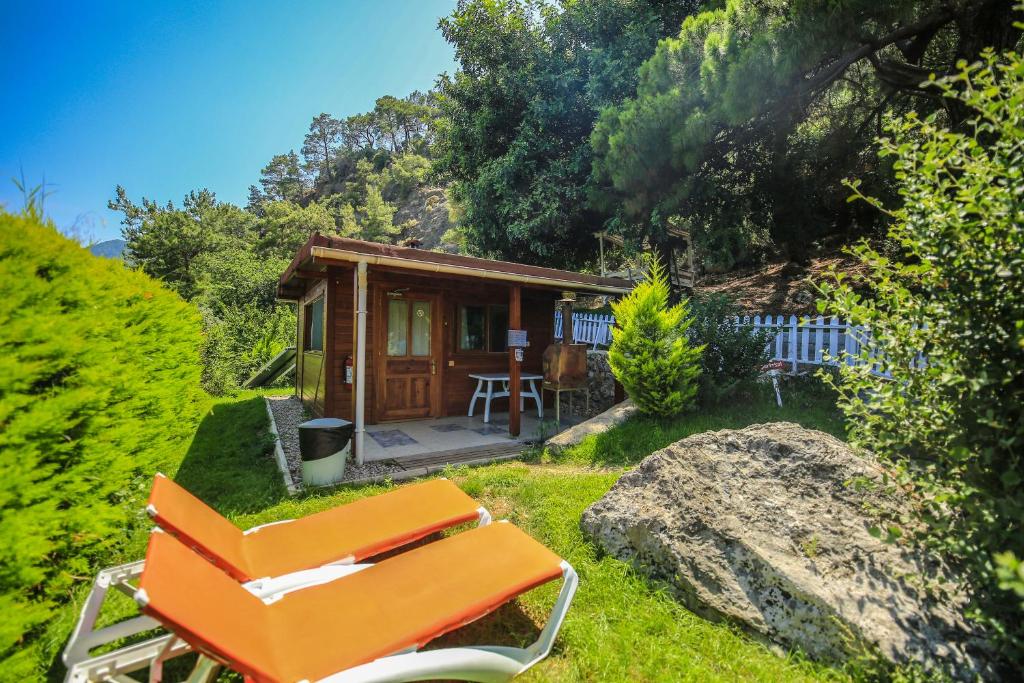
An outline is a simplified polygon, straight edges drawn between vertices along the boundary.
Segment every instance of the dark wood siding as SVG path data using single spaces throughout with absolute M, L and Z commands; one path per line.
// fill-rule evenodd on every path
M 350 356 L 354 356 L 355 332 L 353 288 L 354 269 L 339 268 L 330 272 L 330 286 L 333 292 L 333 304 L 327 325 L 333 330 L 333 353 L 328 392 L 328 415 L 353 421 L 353 384 L 345 384 L 345 361 Z
M 376 302 L 381 291 L 407 287 L 411 291 L 435 294 L 440 297 L 442 356 L 438 374 L 441 385 L 441 415 L 458 415 L 466 413 L 476 382 L 467 376 L 472 373 L 503 372 L 508 370 L 508 352 L 459 351 L 457 347 L 458 304 L 509 304 L 509 285 L 437 275 L 432 277 L 371 267 L 368 273 L 367 355 L 366 380 L 366 417 L 368 425 L 377 423 L 376 388 L 376 372 L 383 349 L 377 349 L 375 323 L 379 318 Z M 330 285 L 333 289 L 333 302 L 326 323 L 333 331 L 333 355 L 327 395 L 328 415 L 354 420 L 353 385 L 344 384 L 344 367 L 346 356 L 354 355 L 355 333 L 354 294 L 354 269 L 339 269 L 331 272 Z M 536 290 L 523 287 L 522 317 L 530 345 L 525 351 L 523 371 L 540 373 L 542 352 L 553 340 L 553 315 L 557 293 L 546 290 Z M 301 375 L 315 379 L 316 369 L 311 354 L 307 354 Z M 502 398 L 493 404 L 494 410 L 507 410 L 507 403 Z M 303 379 L 303 387 L 310 382 Z

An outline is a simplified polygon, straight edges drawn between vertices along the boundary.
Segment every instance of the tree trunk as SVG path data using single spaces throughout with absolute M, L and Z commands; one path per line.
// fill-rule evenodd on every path
M 678 281 L 673 282 L 672 278 L 674 258 L 674 251 L 668 239 L 664 239 L 652 243 L 652 249 L 654 256 L 664 268 L 669 280 L 670 291 L 669 300 L 670 305 L 674 305 L 682 300 L 683 293 Z

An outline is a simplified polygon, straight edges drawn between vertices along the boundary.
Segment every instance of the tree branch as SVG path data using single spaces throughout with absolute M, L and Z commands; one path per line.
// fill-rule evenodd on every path
M 848 68 L 858 61 L 872 56 L 879 50 L 892 44 L 922 35 L 935 32 L 944 25 L 954 20 L 955 15 L 950 9 L 945 9 L 920 21 L 900 28 L 886 35 L 868 42 L 838 58 L 825 72 L 817 75 L 805 83 L 803 88 L 805 92 L 813 92 L 818 91 L 828 86 L 845 73 Z

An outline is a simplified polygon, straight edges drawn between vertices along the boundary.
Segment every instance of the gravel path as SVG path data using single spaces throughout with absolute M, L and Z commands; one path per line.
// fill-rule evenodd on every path
M 307 419 L 301 402 L 296 396 L 267 396 L 271 408 L 293 482 L 297 485 L 302 486 L 302 464 L 299 446 L 298 426 Z M 403 471 L 400 466 L 379 462 L 373 462 L 356 465 L 350 460 L 346 467 L 343 481 L 359 480 L 369 477 L 382 476 Z

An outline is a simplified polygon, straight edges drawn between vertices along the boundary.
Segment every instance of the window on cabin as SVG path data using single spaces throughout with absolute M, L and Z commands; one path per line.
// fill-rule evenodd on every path
M 508 307 L 504 305 L 460 305 L 459 310 L 459 351 L 478 351 L 503 352 L 507 350 Z
M 427 301 L 413 301 L 412 305 L 411 318 L 411 356 L 429 356 L 431 352 L 431 303 Z
M 391 299 L 388 302 L 387 341 L 387 355 L 392 357 L 417 356 L 431 356 L 431 301 Z
M 492 352 L 505 352 L 507 349 L 508 323 L 508 307 L 501 305 L 492 305 L 488 307 L 488 350 Z
M 392 299 L 388 301 L 387 344 L 387 356 L 406 356 L 408 348 L 408 301 Z
M 325 300 L 323 295 L 304 306 L 304 330 L 303 347 L 305 351 L 313 351 L 322 352 L 324 344 L 324 318 Z

